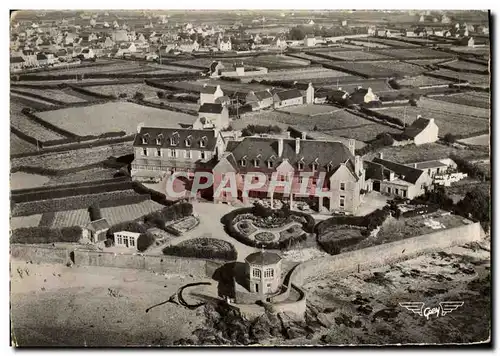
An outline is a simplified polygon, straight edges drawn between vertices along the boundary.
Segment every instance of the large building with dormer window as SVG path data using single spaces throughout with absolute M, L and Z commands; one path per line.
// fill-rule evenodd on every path
M 360 205 L 360 190 L 365 188 L 365 172 L 361 157 L 355 155 L 355 140 L 349 140 L 348 147 L 340 142 L 313 140 L 297 138 L 293 139 L 264 137 L 247 137 L 240 141 L 228 141 L 225 153 L 213 169 L 214 177 L 214 192 L 218 191 L 217 187 L 227 182 L 225 175 L 235 174 L 238 188 L 237 197 L 227 190 L 214 197 L 215 202 L 233 203 L 240 199 L 244 202 L 249 200 L 267 198 L 294 201 L 300 200 L 315 204 L 330 211 L 341 211 L 354 213 Z M 267 177 L 267 184 L 262 187 L 248 192 L 248 198 L 243 193 L 244 189 L 245 176 L 255 172 L 264 173 Z M 282 186 L 270 190 L 269 183 L 271 179 L 284 181 L 291 178 L 291 191 L 289 195 Z M 321 186 L 321 177 L 325 178 Z M 310 176 L 304 178 L 304 173 Z M 302 183 L 306 179 L 308 183 Z
M 131 165 L 131 175 L 134 180 L 145 181 L 158 181 L 167 175 L 179 171 L 186 171 L 191 177 L 197 169 L 210 167 L 210 162 L 214 162 L 224 150 L 224 140 L 218 131 L 214 130 L 201 130 L 174 128 L 140 127 L 133 143 L 135 158 Z

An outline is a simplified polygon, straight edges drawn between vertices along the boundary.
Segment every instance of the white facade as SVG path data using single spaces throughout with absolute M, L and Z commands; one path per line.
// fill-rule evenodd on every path
M 117 246 L 129 248 L 133 249 L 137 249 L 137 239 L 139 238 L 140 234 L 140 233 L 131 232 L 127 231 L 119 231 L 121 232 L 116 232 L 113 234 L 114 236 L 115 245 Z

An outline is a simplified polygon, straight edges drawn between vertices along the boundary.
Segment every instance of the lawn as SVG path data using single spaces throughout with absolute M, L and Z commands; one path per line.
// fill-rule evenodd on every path
M 465 159 L 488 157 L 489 151 L 487 147 L 480 149 L 460 149 L 436 143 L 427 144 L 418 146 L 413 145 L 385 147 L 375 152 L 371 152 L 364 157 L 365 160 L 370 160 L 378 155 L 378 153 L 383 153 L 383 157 L 388 160 L 403 164 L 423 161 L 436 160 L 447 158 L 452 154 L 457 155 Z
M 432 97 L 432 99 L 457 104 L 466 105 L 470 107 L 474 107 L 486 109 L 490 109 L 490 93 L 470 92 L 466 93 L 462 93 L 442 96 L 438 96 Z
M 15 102 L 11 102 L 10 111 L 11 121 L 11 125 L 22 132 L 40 141 L 44 141 L 61 139 L 66 137 L 46 128 L 30 119 L 18 110 L 19 108 Z
M 49 181 L 49 178 L 42 175 L 25 173 L 26 172 L 15 172 L 10 175 L 10 190 L 25 189 L 37 187 L 40 187 Z
M 125 131 L 128 135 L 137 132 L 137 125 L 141 123 L 146 126 L 169 127 L 175 127 L 181 124 L 190 125 L 196 120 L 193 116 L 181 113 L 144 106 L 128 102 L 110 102 L 106 103 L 83 107 L 76 107 L 38 113 L 38 116 L 52 124 L 79 135 L 98 135 L 107 132 L 112 132 Z
M 462 53 L 469 54 L 482 55 L 488 57 L 490 56 L 490 50 L 489 46 L 483 47 L 478 47 L 458 46 L 453 46 L 449 48 L 455 52 L 462 54 Z
M 488 109 L 465 105 L 465 104 L 450 103 L 423 97 L 418 102 L 418 106 L 430 111 L 441 112 L 445 112 L 450 113 L 454 115 L 464 115 L 489 120 L 490 116 L 490 110 Z
M 268 70 L 278 70 L 282 69 L 293 68 L 303 66 L 307 66 L 311 63 L 306 60 L 301 60 L 296 58 L 278 55 L 260 55 L 260 56 L 248 58 L 243 61 L 244 64 L 249 66 L 264 67 L 268 68 Z
M 332 78 L 327 85 L 327 83 L 321 85 L 323 88 L 334 89 L 340 88 L 350 93 L 360 86 L 364 88 L 371 88 L 377 94 L 383 91 L 395 91 L 390 86 L 385 79 L 366 79 L 358 78 L 353 80 L 354 77 L 346 77 L 344 82 L 343 79 L 345 78 L 341 78 L 338 83 Z

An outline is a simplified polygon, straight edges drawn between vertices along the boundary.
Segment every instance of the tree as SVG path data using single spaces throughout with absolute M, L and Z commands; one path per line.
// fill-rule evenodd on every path
M 318 131 L 318 129 L 317 125 L 314 125 L 313 131 Z
M 163 99 L 165 96 L 165 92 L 161 91 L 159 91 L 158 90 L 157 95 L 159 99 Z
M 443 140 L 448 143 L 454 143 L 456 141 L 456 137 L 452 134 L 450 133 L 448 133 L 444 136 Z
M 490 201 L 491 197 L 487 190 L 487 189 L 477 187 L 472 190 L 466 193 L 465 197 L 460 201 L 457 205 L 459 212 L 467 216 L 471 216 L 481 222 L 483 226 L 487 229 L 489 228 L 490 220 L 491 220 L 490 211 L 491 202 Z
M 148 248 L 155 242 L 155 238 L 153 234 L 146 232 L 147 233 L 143 233 L 138 237 L 137 242 L 137 247 L 138 251 L 142 252 L 146 250 Z
M 141 100 L 143 100 L 145 96 L 144 94 L 140 92 L 136 92 L 134 95 L 134 99 Z
M 88 210 L 90 216 L 90 220 L 93 221 L 94 221 L 102 219 L 102 217 L 100 209 L 99 204 L 96 202 L 89 207 Z
M 292 28 L 289 33 L 289 37 L 293 40 L 302 40 L 305 38 L 306 34 L 305 30 L 301 27 L 297 26 L 297 27 Z

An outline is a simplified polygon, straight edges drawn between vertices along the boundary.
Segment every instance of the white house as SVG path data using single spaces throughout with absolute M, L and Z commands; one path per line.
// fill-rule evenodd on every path
M 302 94 L 299 90 L 295 89 L 284 91 L 276 93 L 273 96 L 274 104 L 274 108 L 279 108 L 296 105 L 302 105 L 304 102 L 304 98 Z
M 224 94 L 220 86 L 221 85 L 213 86 L 209 86 L 205 84 L 201 89 L 200 92 L 200 105 L 202 105 L 206 103 L 215 103 L 215 100 L 220 97 L 224 96 Z
M 133 232 L 127 231 L 118 231 L 120 232 L 116 232 L 112 235 L 114 235 L 115 246 L 117 246 L 135 249 L 137 248 L 137 241 L 140 235 L 140 233 Z
M 433 118 L 428 119 L 421 117 L 423 116 L 418 115 L 416 120 L 408 127 L 404 131 L 403 135 L 410 139 L 414 141 L 415 145 L 419 145 L 436 142 L 438 139 L 438 133 L 439 129 L 435 122 Z

